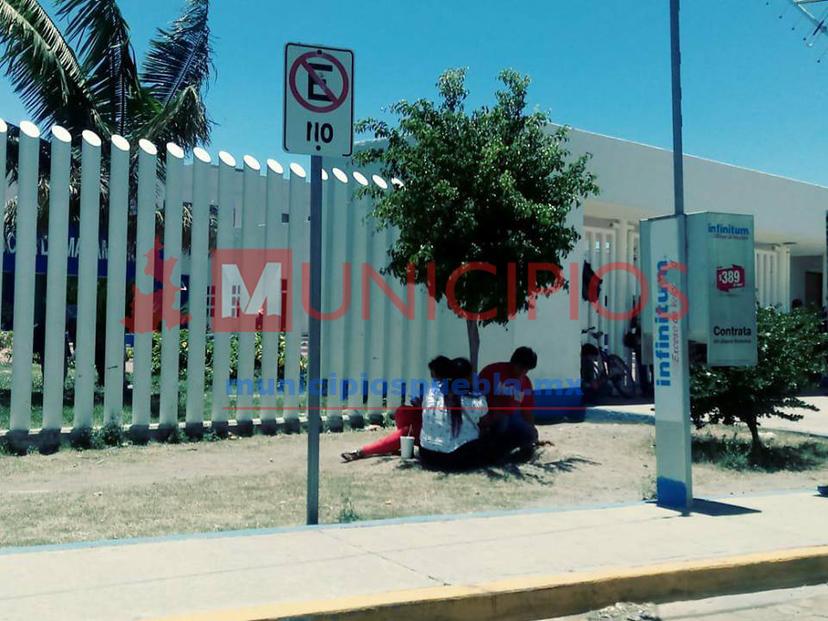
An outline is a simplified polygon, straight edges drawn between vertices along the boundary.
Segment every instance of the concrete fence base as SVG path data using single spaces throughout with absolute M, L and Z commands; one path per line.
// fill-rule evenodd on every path
M 197 423 L 179 423 L 177 427 L 164 424 L 136 425 L 124 425 L 122 429 L 126 439 L 133 444 L 142 445 L 152 441 L 169 442 L 176 431 L 194 442 L 211 433 L 222 439 L 232 435 L 250 437 L 257 433 L 269 436 L 280 434 L 300 433 L 307 430 L 308 424 L 306 415 L 291 415 L 287 417 L 266 420 L 256 419 L 241 421 L 234 420 Z M 34 449 L 45 454 L 56 452 L 64 444 L 89 449 L 94 432 L 100 431 L 101 427 L 76 429 L 65 427 L 61 429 L 34 429 L 30 431 L 0 431 L 0 447 L 4 447 L 11 453 L 24 454 Z M 323 430 L 333 433 L 365 429 L 365 419 L 361 412 L 350 410 L 343 415 L 337 412 L 322 417 Z M 387 415 L 382 417 L 373 416 L 371 424 L 382 426 L 393 425 L 391 417 Z

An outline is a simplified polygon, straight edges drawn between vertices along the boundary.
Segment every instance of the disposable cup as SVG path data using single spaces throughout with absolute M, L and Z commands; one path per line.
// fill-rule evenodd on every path
M 402 436 L 400 440 L 401 440 L 401 459 L 412 459 L 414 454 L 414 442 L 415 438 L 412 436 Z

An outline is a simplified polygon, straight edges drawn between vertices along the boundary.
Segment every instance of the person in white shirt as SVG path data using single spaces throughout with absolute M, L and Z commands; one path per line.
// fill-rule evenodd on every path
M 435 382 L 426 393 L 423 400 L 422 428 L 420 436 L 420 460 L 427 467 L 448 470 L 468 469 L 480 465 L 483 460 L 483 453 L 480 437 L 479 420 L 488 412 L 485 396 L 471 392 L 473 367 L 466 358 L 457 358 L 452 361 L 453 372 L 448 381 Z

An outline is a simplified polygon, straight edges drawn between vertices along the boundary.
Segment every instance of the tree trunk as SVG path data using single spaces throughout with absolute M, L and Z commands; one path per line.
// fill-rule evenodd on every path
M 755 417 L 750 417 L 745 421 L 748 426 L 751 433 L 752 443 L 751 451 L 752 455 L 757 455 L 764 448 L 759 433 L 758 424 Z
M 466 323 L 469 345 L 469 358 L 474 372 L 478 372 L 478 359 L 480 342 L 479 327 L 476 320 L 467 319 Z

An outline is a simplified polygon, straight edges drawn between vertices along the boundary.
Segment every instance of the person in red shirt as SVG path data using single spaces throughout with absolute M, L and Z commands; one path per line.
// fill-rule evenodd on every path
M 502 457 L 517 449 L 522 456 L 531 457 L 538 439 L 533 416 L 534 400 L 532 383 L 527 374 L 537 366 L 537 355 L 530 347 L 521 346 L 516 349 L 508 362 L 499 362 L 488 365 L 477 375 L 475 388 L 487 397 L 489 412 L 481 421 L 481 428 L 485 428 L 497 454 Z

